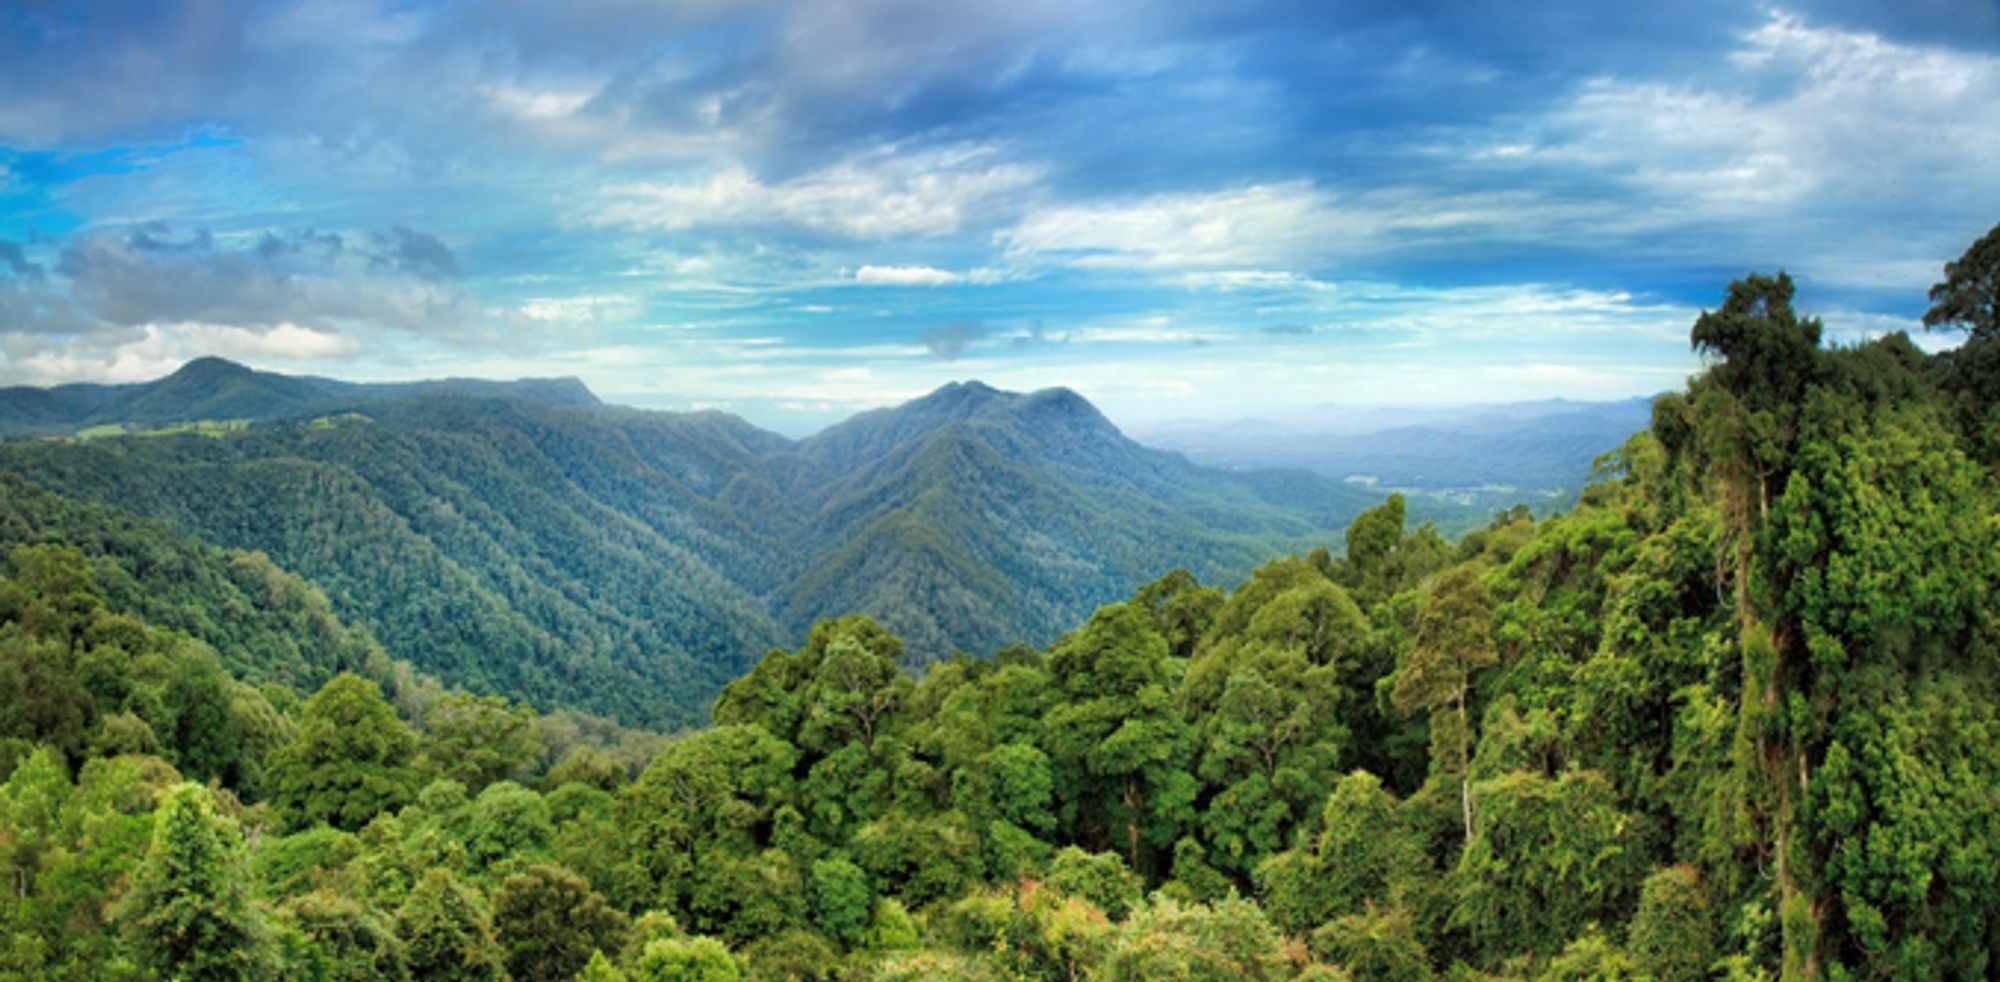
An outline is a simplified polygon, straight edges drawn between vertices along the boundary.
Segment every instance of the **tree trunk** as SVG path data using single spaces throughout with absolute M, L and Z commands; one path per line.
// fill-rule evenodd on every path
M 1124 803 L 1128 810 L 1127 835 L 1130 867 L 1136 873 L 1139 869 L 1139 832 L 1137 818 L 1138 801 L 1134 779 L 1128 775 L 1125 781 Z
M 1457 711 L 1459 722 L 1461 797 L 1465 844 L 1469 846 L 1473 834 L 1471 797 L 1470 793 L 1469 754 L 1470 735 L 1466 703 L 1470 677 L 1468 672 L 1467 681 L 1460 684 L 1457 695 Z

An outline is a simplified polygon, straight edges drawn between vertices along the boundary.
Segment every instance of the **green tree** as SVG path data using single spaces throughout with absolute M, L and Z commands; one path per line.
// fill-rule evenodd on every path
M 396 928 L 407 947 L 408 965 L 417 978 L 483 979 L 499 980 L 507 977 L 485 906 L 475 889 L 458 881 L 448 870 L 437 868 L 426 870 L 396 914 Z
M 411 765 L 417 740 L 384 699 L 375 683 L 345 672 L 324 685 L 305 705 L 293 740 L 274 751 L 267 769 L 272 804 L 290 828 L 301 829 L 323 823 L 353 832 L 379 814 L 402 806 L 414 798 L 420 776 Z
M 1346 559 L 1363 583 L 1377 581 L 1386 561 L 1403 540 L 1406 505 L 1403 495 L 1391 493 L 1382 505 L 1364 512 L 1349 525 L 1345 535 Z
M 647 943 L 631 974 L 632 982 L 737 982 L 743 977 L 735 959 L 721 942 L 707 936 L 684 939 L 657 940 Z
M 120 904 L 116 915 L 140 964 L 162 977 L 177 979 L 259 979 L 276 977 L 278 968 L 270 927 L 251 901 L 241 833 L 233 820 L 215 813 L 212 796 L 200 785 L 184 784 L 168 792 L 156 813 L 152 844 L 134 874 L 132 889 Z
M 1931 287 L 1928 295 L 1932 305 L 1922 317 L 1926 328 L 1958 327 L 1967 331 L 1971 341 L 1982 342 L 2000 339 L 2000 224 L 1997 224 L 1956 259 L 1945 264 L 1944 279 Z
M 288 966 L 290 972 L 330 982 L 400 982 L 410 977 L 402 943 L 396 936 L 388 918 L 364 903 L 323 888 L 289 898 L 280 910 L 285 920 L 311 943 L 301 963 Z
M 808 883 L 810 906 L 814 921 L 827 936 L 845 946 L 857 946 L 869 924 L 875 902 L 874 892 L 865 872 L 846 858 L 834 857 L 814 862 Z
M 1702 889 L 1697 871 L 1689 866 L 1678 866 L 1653 872 L 1642 884 L 1638 908 L 1630 924 L 1628 949 L 1636 968 L 1646 975 L 1667 982 L 1705 978 L 1713 954 L 1714 926 L 1709 901 Z
M 1433 977 L 1430 954 L 1419 931 L 1412 908 L 1398 905 L 1377 907 L 1371 905 L 1361 910 L 1339 916 L 1312 931 L 1310 944 L 1314 954 L 1346 969 L 1352 978 L 1369 982 L 1399 982 L 1403 980 L 1425 980 Z
M 1121 919 L 1140 902 L 1144 884 L 1115 853 L 1090 853 L 1071 845 L 1058 851 L 1052 860 L 1045 883 L 1047 887 L 1087 901 L 1113 919 Z
M 515 982 L 565 982 L 583 970 L 594 952 L 622 948 L 629 928 L 627 918 L 609 905 L 583 878 L 560 866 L 538 864 L 506 879 L 493 897 L 493 927 L 505 951 L 505 966 Z
M 432 772 L 459 781 L 473 795 L 496 781 L 523 777 L 522 771 L 541 754 L 541 742 L 533 710 L 525 705 L 510 705 L 504 698 L 456 693 L 434 703 L 424 714 L 426 732 L 422 746 L 424 758 Z
M 697 889 L 724 900 L 727 890 L 705 890 L 702 881 L 719 877 L 728 860 L 754 855 L 775 811 L 791 787 L 791 772 L 798 751 L 755 724 L 718 726 L 691 735 L 666 747 L 619 797 L 618 818 L 630 857 L 644 870 L 658 896 L 646 903 L 686 914 L 689 895 Z
M 1472 839 L 1474 811 L 1470 767 L 1474 739 L 1469 708 L 1476 672 L 1497 664 L 1498 656 L 1491 637 L 1493 601 L 1476 567 L 1460 566 L 1440 576 L 1417 613 L 1413 639 L 1396 673 L 1392 698 L 1398 709 L 1406 714 L 1425 712 L 1432 718 L 1433 765 L 1439 774 L 1458 776 L 1465 839 Z
M 1136 871 L 1155 868 L 1144 848 L 1169 850 L 1192 815 L 1197 786 L 1187 767 L 1193 750 L 1192 734 L 1174 706 L 1167 646 L 1145 611 L 1126 603 L 1100 609 L 1085 626 L 1052 649 L 1048 666 L 1066 698 L 1051 709 L 1044 722 L 1043 745 L 1055 769 L 1062 818 L 1072 839 L 1094 849 L 1118 847 Z
M 1272 980 L 1292 978 L 1276 932 L 1254 903 L 1233 896 L 1210 906 L 1158 898 L 1140 908 L 1120 924 L 1103 959 L 1103 967 L 1091 977 L 1136 982 L 1155 979 Z
M 1297 846 L 1268 860 L 1256 872 L 1268 916 L 1282 929 L 1294 933 L 1304 933 L 1335 917 L 1390 906 L 1400 884 L 1429 870 L 1421 839 L 1400 814 L 1400 805 L 1371 773 L 1355 772 L 1340 779 L 1324 804 L 1316 834 L 1303 830 Z
M 1458 862 L 1459 898 L 1451 920 L 1492 963 L 1516 951 L 1553 956 L 1590 921 L 1614 921 L 1627 908 L 1642 873 L 1637 822 L 1619 808 L 1615 790 L 1598 772 L 1570 772 L 1553 781 L 1536 774 L 1516 773 L 1480 783 L 1481 806 L 1474 837 Z

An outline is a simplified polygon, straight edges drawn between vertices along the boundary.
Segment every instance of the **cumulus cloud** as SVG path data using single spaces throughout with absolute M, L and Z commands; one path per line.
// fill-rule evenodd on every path
M 450 250 L 433 237 L 401 227 L 352 245 L 339 235 L 316 233 L 266 234 L 242 246 L 221 242 L 204 229 L 179 236 L 156 225 L 125 232 L 89 232 L 67 243 L 55 268 L 78 303 L 101 321 L 124 327 L 153 323 L 203 323 L 266 328 L 288 323 L 320 330 L 345 328 L 447 330 L 460 326 L 472 312 L 465 293 L 441 280 L 457 268 Z
M 990 332 L 983 324 L 965 321 L 955 321 L 933 327 L 923 332 L 919 339 L 932 356 L 945 361 L 956 361 L 974 344 L 985 339 Z
M 1557 175 L 1625 207 L 1585 232 L 1608 248 L 1628 248 L 1635 238 L 1714 264 L 1779 262 L 1852 289 L 1919 288 L 1970 227 L 1962 216 L 2000 209 L 2000 190 L 1988 179 L 2000 162 L 2000 54 L 1897 41 L 1874 32 L 1824 23 L 1780 10 L 1740 35 L 1714 71 L 1667 79 L 1604 75 L 1585 80 L 1544 112 L 1496 126 L 1473 155 L 1498 179 L 1546 184 Z M 1809 237 L 1796 234 L 1804 222 L 1821 231 Z
M 378 233 L 342 234 L 303 230 L 220 237 L 206 229 L 177 230 L 155 222 L 123 230 L 85 231 L 61 243 L 45 268 L 17 244 L 0 242 L 0 346 L 5 346 L 7 375 L 17 380 L 45 381 L 136 377 L 200 354 L 306 361 L 359 354 L 371 340 L 394 334 L 450 340 L 476 328 L 486 316 L 459 282 L 457 255 L 438 237 L 401 225 Z

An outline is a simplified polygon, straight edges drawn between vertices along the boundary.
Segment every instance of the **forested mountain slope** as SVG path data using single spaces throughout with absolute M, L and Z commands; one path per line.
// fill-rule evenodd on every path
M 0 641 L 7 649 L 0 750 L 20 762 L 0 792 L 3 971 L 31 976 L 901 979 L 1990 978 L 2000 932 L 2000 618 L 2000 453 L 1995 450 L 1995 322 L 1975 323 L 1963 349 L 1928 357 L 1902 336 L 1828 349 L 1782 275 L 1739 280 L 1691 336 L 1716 361 L 1607 461 L 1572 511 L 1539 522 L 1517 510 L 1452 544 L 1409 522 L 1400 497 L 1360 514 L 1344 531 L 1345 554 L 1276 558 L 1225 591 L 1175 569 L 1048 643 L 906 671 L 899 639 L 865 616 L 820 621 L 796 650 L 773 650 L 722 691 L 709 726 L 662 747 L 639 772 L 587 747 L 550 764 L 531 711 L 458 695 L 403 719 L 371 682 L 342 674 L 303 702 L 205 674 L 201 691 L 176 690 L 158 655 L 185 642 L 136 618 L 108 616 L 96 571 L 54 544 L 14 552 L 0 582 Z M 987 439 L 959 413 L 891 470 L 960 467 Z M 180 706 L 236 721 L 237 742 L 218 745 Z M 790 451 L 767 479 L 783 494 L 813 466 Z M 706 417 L 707 459 L 738 453 Z
M 1018 396 L 970 382 L 793 442 L 719 413 L 671 414 L 441 390 L 348 403 L 356 409 L 303 419 L 287 416 L 236 429 L 0 444 L 0 468 L 55 492 L 162 521 L 183 533 L 227 547 L 260 551 L 321 587 L 340 614 L 368 628 L 390 652 L 453 684 L 660 726 L 684 725 L 756 655 L 825 615 L 865 611 L 905 635 L 912 663 L 1024 641 L 1039 644 L 1162 568 L 1179 565 L 1211 578 L 1239 575 L 1270 553 L 1330 543 L 1372 496 L 1310 475 L 1235 474 L 1206 470 L 1130 442 L 1082 398 L 1063 389 Z M 178 391 L 181 406 L 216 406 L 237 386 L 323 388 L 323 381 L 267 375 L 212 362 L 195 363 L 152 389 Z M 201 379 L 223 384 L 212 399 L 195 395 Z

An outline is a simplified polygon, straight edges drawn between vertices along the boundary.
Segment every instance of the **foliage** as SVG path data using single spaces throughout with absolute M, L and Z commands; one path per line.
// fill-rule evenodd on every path
M 117 915 L 139 963 L 162 977 L 196 979 L 259 979 L 276 977 L 277 966 L 271 932 L 262 912 L 252 906 L 241 835 L 235 822 L 215 813 L 211 795 L 199 785 L 184 784 L 166 793 L 156 814 L 152 843 L 134 872 L 133 890 L 121 901 Z
M 396 914 L 396 929 L 406 945 L 409 968 L 417 978 L 503 979 L 507 976 L 484 903 L 474 888 L 462 883 L 446 869 L 434 868 L 426 871 Z
M 505 965 L 514 982 L 565 982 L 582 971 L 596 951 L 616 951 L 624 944 L 628 918 L 613 908 L 583 878 L 560 866 L 537 864 L 505 880 L 493 898 L 493 928 L 506 952 Z
M 249 654 L 155 622 L 125 569 L 136 533 L 14 548 L 0 587 L 0 822 L 0 975 L 61 979 L 160 976 L 819 979 L 1988 977 L 2000 924 L 2000 676 L 2000 491 L 1967 352 L 1927 356 L 1899 337 L 1828 349 L 1783 274 L 1744 279 L 1691 332 L 1710 368 L 1657 406 L 1652 427 L 1607 456 L 1572 510 L 1537 521 L 1518 508 L 1451 544 L 1390 501 L 1355 521 L 1347 551 L 1274 559 L 1226 591 L 1177 569 L 1046 644 L 932 661 L 921 675 L 898 633 L 865 615 L 818 621 L 796 650 L 772 649 L 720 693 L 710 726 L 666 736 L 441 687 L 394 668 L 361 677 L 306 637 L 339 622 L 302 616 L 286 660 L 274 626 Z M 897 462 L 893 415 L 833 435 L 848 453 Z M 1095 424 L 1062 405 L 1038 407 L 1065 438 L 1088 439 Z M 924 412 L 984 414 L 988 395 L 963 392 Z M 982 439 L 1045 440 L 995 424 Z
M 412 764 L 416 749 L 416 737 L 397 717 L 373 682 L 345 673 L 326 684 L 305 703 L 295 737 L 272 754 L 269 777 L 272 805 L 290 828 L 301 829 L 323 823 L 351 831 L 360 828 L 376 815 L 400 806 L 415 797 L 418 774 Z

